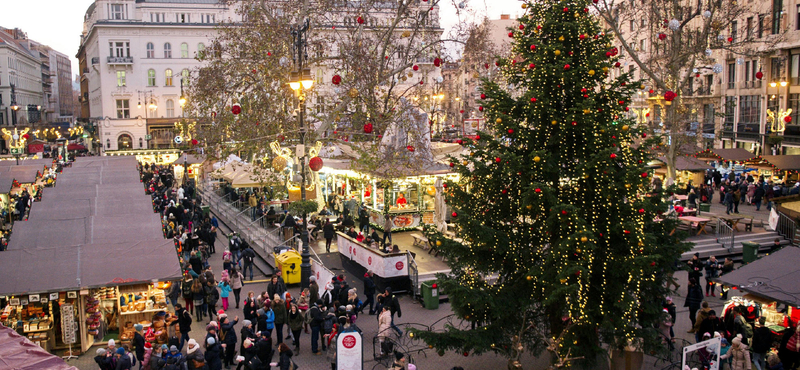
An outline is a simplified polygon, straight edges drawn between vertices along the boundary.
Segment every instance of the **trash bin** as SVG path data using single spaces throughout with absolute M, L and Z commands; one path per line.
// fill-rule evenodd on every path
M 302 261 L 301 256 L 296 250 L 288 250 L 280 254 L 275 254 L 274 256 L 276 264 L 276 269 L 281 270 L 283 279 L 286 284 L 296 284 L 301 282 L 301 263 Z
M 710 204 L 705 203 L 701 203 L 699 206 L 699 211 L 704 212 L 710 212 Z
M 204 219 L 206 217 L 209 217 L 210 211 L 210 209 L 208 205 L 205 205 L 201 206 L 201 207 Z
M 748 241 L 742 243 L 743 247 L 742 258 L 743 263 L 749 263 L 755 261 L 758 257 L 757 258 L 759 247 L 760 249 L 760 244 L 753 242 Z
M 423 304 L 426 309 L 438 309 L 439 305 L 439 298 L 438 287 L 435 281 L 426 281 L 421 284 L 423 300 Z

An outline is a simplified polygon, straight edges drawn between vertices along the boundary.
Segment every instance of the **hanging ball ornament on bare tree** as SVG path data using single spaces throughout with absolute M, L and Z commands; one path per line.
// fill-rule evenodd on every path
M 277 156 L 279 157 L 275 157 L 272 161 L 272 166 L 275 171 L 276 172 L 280 173 L 286 168 L 287 162 L 286 158 L 285 158 L 281 156 Z
M 323 161 L 320 157 L 316 156 L 309 160 L 309 167 L 312 171 L 316 172 L 320 170 L 323 166 Z
M 720 64 L 718 63 L 713 66 L 713 72 L 717 74 L 722 73 L 723 71 L 723 66 Z
M 709 57 L 712 55 L 713 51 L 710 49 L 706 49 L 705 51 L 705 55 Z
M 235 103 L 231 108 L 231 112 L 235 115 L 237 115 L 241 113 L 241 106 L 237 103 Z
M 710 18 L 712 14 L 711 11 L 707 10 L 703 12 L 702 15 L 705 18 Z
M 337 74 L 332 77 L 332 83 L 335 85 L 339 85 L 341 82 L 341 76 Z
M 669 23 L 668 25 L 671 30 L 673 31 L 677 31 L 680 27 L 680 21 L 679 21 L 676 19 L 672 19 Z

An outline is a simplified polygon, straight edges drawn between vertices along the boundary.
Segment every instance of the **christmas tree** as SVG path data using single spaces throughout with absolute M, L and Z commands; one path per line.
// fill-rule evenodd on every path
M 663 279 L 685 247 L 676 236 L 669 235 L 674 223 L 658 218 L 664 208 L 660 194 L 651 191 L 647 149 L 655 143 L 627 117 L 631 97 L 642 84 L 632 82 L 630 73 L 614 73 L 621 67 L 610 35 L 604 33 L 585 0 L 526 2 L 526 11 L 508 37 L 514 37 L 511 56 L 495 62 L 509 86 L 484 81 L 480 109 L 492 125 L 492 132 L 480 132 L 476 138 L 464 140 L 470 155 L 452 159 L 451 166 L 462 175 L 460 181 L 446 183 L 446 199 L 459 230 L 459 240 L 430 235 L 448 258 L 452 274 L 439 276 L 439 283 L 449 297 L 455 315 L 465 322 L 447 325 L 444 331 L 411 331 L 439 351 L 455 350 L 467 354 L 495 351 L 509 358 L 509 368 L 520 368 L 519 356 L 527 350 L 537 355 L 547 348 L 556 366 L 565 366 L 581 357 L 589 365 L 605 347 L 620 348 L 631 342 L 645 349 L 660 341 L 652 325 L 662 319 Z

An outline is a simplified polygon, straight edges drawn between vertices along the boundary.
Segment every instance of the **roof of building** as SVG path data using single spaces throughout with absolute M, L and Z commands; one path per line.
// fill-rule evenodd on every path
M 760 158 L 769 164 L 777 170 L 800 170 L 800 155 L 764 155 Z
M 735 148 L 725 149 L 716 148 L 712 149 L 707 149 L 693 154 L 696 158 L 720 160 L 726 161 L 743 162 L 757 158 L 756 155 L 742 148 Z
M 796 307 L 800 306 L 800 295 L 798 291 L 795 277 L 800 276 L 800 248 L 792 246 L 787 246 L 766 256 L 719 277 L 717 280 L 728 286 L 735 286 L 740 290 L 788 304 Z

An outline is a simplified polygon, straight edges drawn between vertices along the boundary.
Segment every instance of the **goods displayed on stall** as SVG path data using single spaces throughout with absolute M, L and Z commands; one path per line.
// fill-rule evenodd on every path
M 55 349 L 66 349 L 69 345 L 79 343 L 75 333 L 78 327 L 75 320 L 77 316 L 78 304 L 76 292 L 61 292 L 63 293 L 35 294 L 7 297 L 3 300 L 6 304 L 3 308 L 0 317 L 0 321 L 6 326 L 15 330 L 20 334 L 25 336 L 32 342 L 46 350 L 51 352 Z
M 760 317 L 765 317 L 766 321 L 765 326 L 769 328 L 774 334 L 780 334 L 790 325 L 790 321 L 796 323 L 800 318 L 800 311 L 796 307 L 788 306 L 784 310 L 778 311 L 778 303 L 772 300 L 754 296 L 750 293 L 742 297 L 733 297 L 724 304 L 723 309 L 723 314 L 727 321 L 728 315 L 733 315 L 733 310 L 739 309 L 746 321 L 752 325 Z

